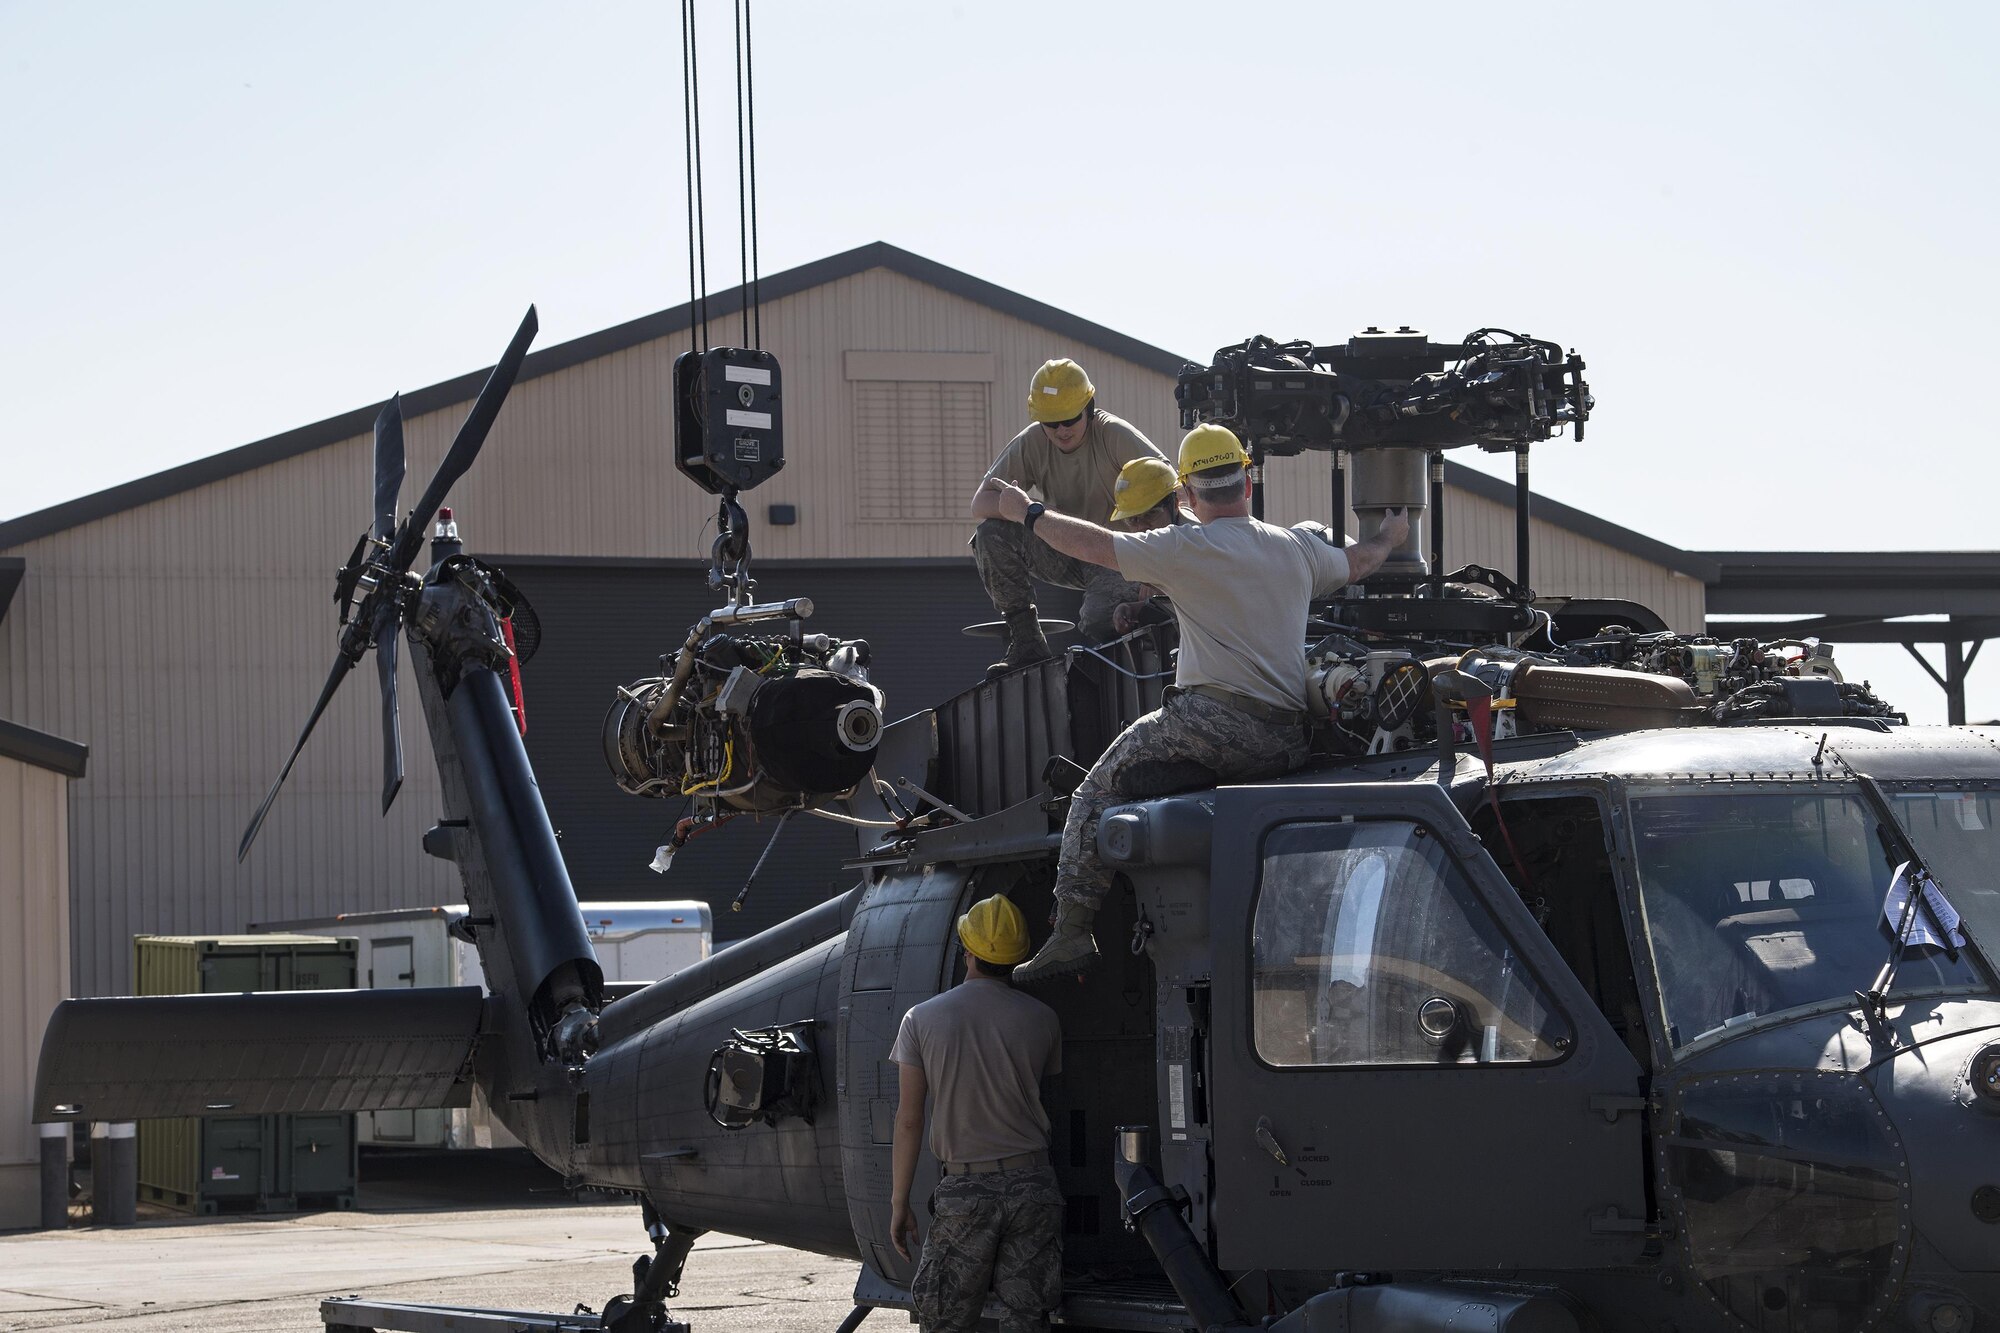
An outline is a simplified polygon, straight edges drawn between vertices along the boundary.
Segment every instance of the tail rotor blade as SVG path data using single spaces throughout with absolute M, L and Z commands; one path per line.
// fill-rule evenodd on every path
M 354 662 L 344 654 L 338 657 L 285 765 L 250 821 L 239 846 L 238 861 L 242 861 L 255 839 L 264 820 L 314 728 L 340 684 L 353 667 Z
M 372 536 L 385 541 L 393 536 L 395 529 L 395 510 L 405 472 L 405 455 L 400 394 L 395 394 L 383 407 L 374 424 L 374 512 Z
M 382 810 L 385 815 L 393 803 L 404 778 L 403 756 L 400 735 L 397 668 L 399 651 L 399 617 L 394 606 L 385 604 L 376 617 L 376 661 L 381 694 L 381 712 L 383 739 L 383 777 Z
M 387 539 L 393 533 L 393 545 L 379 561 L 364 561 L 362 547 L 348 565 L 356 577 L 337 593 L 345 615 L 364 563 L 374 567 L 379 586 L 368 597 L 384 596 L 365 631 L 357 622 L 366 602 L 354 622 L 344 622 L 341 651 L 284 767 L 252 817 L 239 845 L 238 860 L 244 859 L 282 787 L 335 691 L 368 646 L 377 648 L 384 746 L 384 812 L 394 800 L 404 777 L 397 696 L 401 587 L 395 584 L 412 566 L 430 523 L 452 485 L 474 462 L 519 372 L 538 327 L 537 311 L 531 305 L 507 348 L 487 378 L 471 410 L 420 501 L 399 530 L 395 523 L 395 509 L 406 467 L 400 394 L 385 404 L 375 423 L 375 485 L 370 537 Z
M 537 311 L 531 305 L 514 337 L 485 382 L 472 409 L 399 536 L 388 562 L 398 569 L 409 569 L 425 536 L 426 529 L 451 487 L 474 462 L 513 384 L 538 327 Z

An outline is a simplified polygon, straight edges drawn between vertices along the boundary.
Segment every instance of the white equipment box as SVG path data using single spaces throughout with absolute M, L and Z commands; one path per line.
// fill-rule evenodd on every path
M 320 918 L 249 924 L 250 933 L 301 932 L 358 939 L 359 986 L 378 988 L 486 985 L 474 946 L 450 933 L 451 922 L 468 914 L 464 904 L 352 913 Z M 712 916 L 708 904 L 695 900 L 583 903 L 578 904 L 607 984 L 626 990 L 662 979 L 709 956 L 712 949 Z M 361 1144 L 435 1148 L 514 1147 L 520 1144 L 492 1115 L 478 1089 L 467 1108 L 363 1112 L 357 1114 L 357 1138 Z

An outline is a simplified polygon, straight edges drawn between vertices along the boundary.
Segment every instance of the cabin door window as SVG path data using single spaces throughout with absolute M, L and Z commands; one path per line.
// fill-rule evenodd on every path
M 1414 820 L 1302 821 L 1279 826 L 1266 838 L 1253 933 L 1253 1033 L 1258 1057 L 1274 1066 L 1457 1065 L 1516 1064 L 1559 1060 L 1571 1042 L 1567 1026 L 1437 837 Z

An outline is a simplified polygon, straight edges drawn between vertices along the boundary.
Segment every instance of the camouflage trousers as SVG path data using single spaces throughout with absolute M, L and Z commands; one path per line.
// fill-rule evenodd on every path
M 990 1290 L 1002 1304 L 999 1333 L 1040 1333 L 1048 1328 L 1047 1314 L 1061 1302 L 1063 1197 L 1053 1171 L 1047 1165 L 994 1172 L 941 1177 L 931 1200 L 932 1219 L 910 1289 L 922 1333 L 974 1333 Z
M 1074 903 L 1096 910 L 1112 879 L 1099 858 L 1097 832 L 1101 815 L 1109 806 L 1227 782 L 1253 781 L 1279 776 L 1300 767 L 1309 755 L 1305 727 L 1255 718 L 1223 701 L 1199 694 L 1174 692 L 1159 709 L 1136 720 L 1117 737 L 1094 764 L 1071 798 L 1062 840 L 1055 893 L 1057 904 Z
M 988 596 L 1002 616 L 1035 605 L 1034 581 L 1084 592 L 1078 626 L 1089 642 L 1105 642 L 1116 636 L 1112 618 L 1118 604 L 1139 599 L 1139 587 L 1112 570 L 1064 556 L 1020 525 L 1001 519 L 987 519 L 978 526 L 973 541 L 975 563 Z

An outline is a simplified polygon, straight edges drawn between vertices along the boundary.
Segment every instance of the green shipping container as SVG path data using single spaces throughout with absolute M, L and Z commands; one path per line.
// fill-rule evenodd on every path
M 299 1206 L 351 1208 L 358 1169 L 353 1114 L 327 1115 L 206 1117 L 140 1122 L 137 1138 L 140 1199 L 192 1212 L 290 1210 Z M 293 935 L 182 937 L 140 935 L 133 940 L 139 995 L 354 988 L 358 976 L 356 939 Z
M 159 995 L 354 988 L 358 977 L 356 939 L 274 934 L 268 935 L 187 937 L 144 935 L 134 936 L 134 961 L 138 995 Z
M 357 1170 L 357 1141 L 353 1113 L 274 1117 L 284 1123 L 278 1139 L 283 1157 L 279 1165 L 281 1191 L 303 1206 L 352 1207 Z

